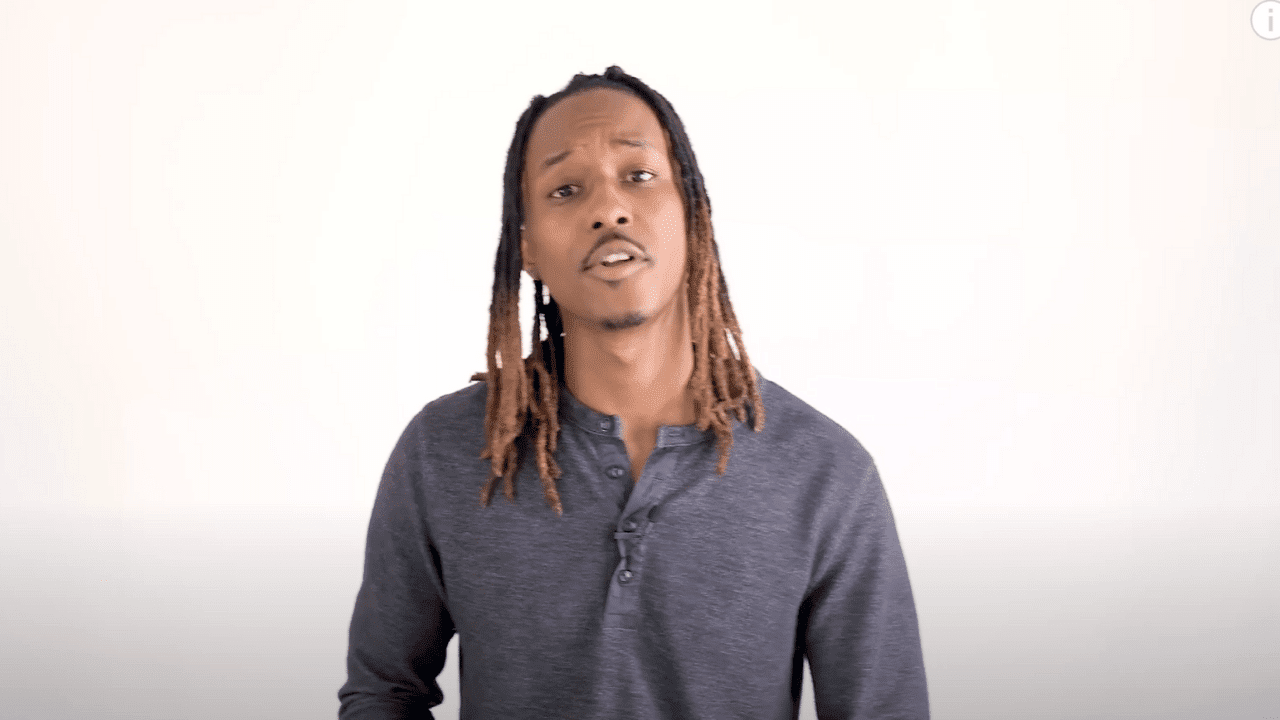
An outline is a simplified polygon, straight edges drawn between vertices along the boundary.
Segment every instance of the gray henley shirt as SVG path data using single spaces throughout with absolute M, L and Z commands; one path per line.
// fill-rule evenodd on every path
M 341 719 L 427 718 L 444 697 L 435 679 L 445 664 L 447 643 L 458 632 L 461 719 L 798 718 L 804 658 L 810 665 L 818 718 L 928 718 L 928 701 L 917 620 L 904 559 L 888 502 L 872 458 L 846 430 L 773 382 L 759 377 L 768 422 L 759 434 L 735 420 L 733 447 L 725 476 L 716 475 L 715 432 L 690 426 L 663 426 L 640 479 L 633 483 L 620 418 L 593 411 L 560 387 L 559 490 L 565 514 L 557 516 L 543 498 L 535 464 L 524 440 L 514 503 L 497 491 L 487 509 L 478 498 L 491 464 L 479 457 L 485 441 L 486 383 L 480 382 L 431 402 L 411 421 L 392 453 L 378 490 L 368 531 L 364 573 L 351 622 L 347 681 L 339 691 Z

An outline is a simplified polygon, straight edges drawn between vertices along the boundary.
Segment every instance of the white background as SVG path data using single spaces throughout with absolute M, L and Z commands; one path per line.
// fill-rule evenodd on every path
M 412 414 L 481 370 L 506 147 L 530 96 L 555 92 L 575 74 L 618 64 L 667 95 L 685 120 L 707 180 L 725 272 L 751 355 L 761 372 L 843 424 L 871 450 L 887 485 L 915 588 L 935 718 L 1278 718 L 1280 705 L 1280 47 L 1249 29 L 1252 0 L 1023 2 L 653 3 L 160 2 L 0 2 L 0 707 L 3 718 L 333 718 L 371 501 L 387 454 Z M 449 666 L 440 717 L 456 716 L 456 667 Z

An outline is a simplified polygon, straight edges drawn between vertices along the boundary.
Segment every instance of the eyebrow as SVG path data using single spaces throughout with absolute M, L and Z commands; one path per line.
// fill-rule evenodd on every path
M 631 147 L 651 147 L 647 141 L 640 139 L 615 138 L 610 141 L 610 145 L 623 145 Z M 551 167 L 567 158 L 572 152 L 572 150 L 567 150 L 549 157 L 543 162 L 542 169 L 544 170 Z

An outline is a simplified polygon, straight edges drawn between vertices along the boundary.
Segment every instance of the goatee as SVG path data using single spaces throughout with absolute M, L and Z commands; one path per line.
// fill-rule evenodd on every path
M 613 331 L 630 329 L 639 326 L 645 322 L 648 318 L 643 314 L 638 312 L 634 312 L 618 318 L 608 318 L 601 320 L 601 327 L 606 330 Z

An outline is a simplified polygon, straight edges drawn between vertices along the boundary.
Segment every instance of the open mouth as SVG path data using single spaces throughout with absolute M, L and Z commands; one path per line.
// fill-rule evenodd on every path
M 611 231 L 602 237 L 585 260 L 582 267 L 584 271 L 593 267 L 612 268 L 648 259 L 642 247 L 621 232 Z
M 588 259 L 584 271 L 597 279 L 612 283 L 616 283 L 633 276 L 651 267 L 652 261 L 638 245 L 626 240 L 615 239 L 597 248 Z
M 604 267 L 615 267 L 636 259 L 632 254 L 621 252 L 614 252 L 601 259 L 599 264 Z

